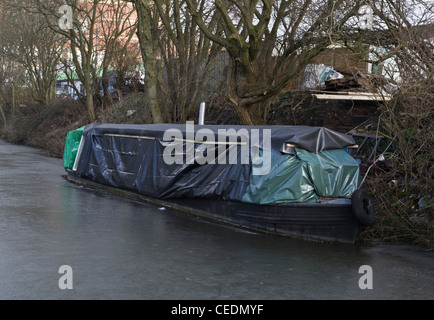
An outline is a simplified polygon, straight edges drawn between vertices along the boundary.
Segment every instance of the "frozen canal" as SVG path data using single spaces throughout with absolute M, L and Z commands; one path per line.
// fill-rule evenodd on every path
M 60 159 L 46 157 L 42 152 L 32 148 L 13 145 L 0 141 L 0 299 L 264 299 L 434 299 L 434 252 L 425 252 L 419 248 L 405 245 L 378 244 L 367 247 L 310 242 L 241 232 L 227 227 L 204 222 L 146 205 L 75 186 L 61 178 L 65 173 Z M 369 271 L 358 270 L 362 266 L 368 266 Z

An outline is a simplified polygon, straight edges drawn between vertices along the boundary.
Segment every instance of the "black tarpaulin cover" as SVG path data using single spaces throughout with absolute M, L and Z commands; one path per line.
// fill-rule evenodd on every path
M 184 125 L 170 124 L 132 125 L 126 124 L 93 124 L 86 126 L 83 132 L 84 144 L 77 171 L 83 176 L 107 185 L 133 190 L 146 195 L 160 198 L 195 197 L 218 198 L 241 201 L 249 184 L 255 147 L 281 155 L 284 143 L 296 144 L 300 148 L 317 154 L 324 150 L 341 149 L 355 143 L 353 137 L 319 127 L 297 126 L 217 126 L 209 125 L 201 126 L 188 123 Z M 188 159 L 189 149 L 194 155 L 194 162 Z M 271 143 L 267 143 L 268 133 L 271 138 Z M 243 145 L 248 149 L 247 159 Z M 167 155 L 173 162 L 168 164 Z M 210 161 L 214 157 L 216 161 Z M 233 154 L 230 150 L 235 150 Z
M 246 129 L 249 135 L 252 129 L 258 129 L 261 133 L 264 129 L 271 130 L 272 146 L 272 151 L 282 151 L 283 143 L 292 143 L 298 145 L 299 148 L 312 152 L 317 153 L 323 150 L 338 149 L 346 147 L 355 144 L 353 137 L 322 127 L 298 126 L 243 126 L 237 125 L 233 126 L 213 125 L 161 124 L 148 124 L 144 125 L 124 124 L 90 124 L 84 130 L 84 135 L 90 134 L 93 135 L 116 134 L 136 136 L 153 137 L 162 140 L 165 132 L 171 129 L 176 129 L 181 131 L 185 137 L 187 130 L 192 127 L 195 132 L 202 129 L 210 129 L 216 136 L 221 129 L 230 134 L 231 130 L 236 131 L 235 135 L 240 136 L 241 129 Z

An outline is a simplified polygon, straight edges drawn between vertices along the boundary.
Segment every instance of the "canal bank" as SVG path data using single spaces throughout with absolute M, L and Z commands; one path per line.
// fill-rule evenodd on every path
M 432 208 L 433 202 L 433 173 L 434 167 L 430 161 L 430 153 L 426 150 L 429 145 L 424 139 L 430 135 L 424 135 L 415 143 L 408 141 L 399 147 L 406 156 L 399 152 L 392 157 L 391 161 L 365 161 L 374 154 L 371 149 L 376 143 L 370 138 L 368 142 L 358 141 L 360 145 L 364 144 L 364 150 L 360 151 L 362 162 L 362 172 L 367 171 L 368 175 L 363 174 L 364 185 L 374 202 L 376 223 L 363 230 L 362 238 L 371 241 L 375 239 L 381 239 L 388 242 L 401 242 L 415 244 L 431 250 L 434 248 L 434 217 Z M 49 109 L 30 115 L 16 118 L 0 129 L 0 137 L 10 142 L 28 145 L 43 149 L 53 156 L 62 157 L 65 145 L 65 138 L 67 133 L 89 123 L 80 111 L 79 105 L 73 104 L 65 104 L 63 100 L 46 107 Z M 145 121 L 138 112 L 130 117 L 125 118 L 125 114 L 133 107 L 126 101 L 114 109 L 116 116 L 103 117 L 99 120 L 105 123 L 150 123 L 153 121 Z M 329 127 L 321 121 L 326 114 L 322 114 L 314 124 L 305 120 L 296 123 Z M 234 119 L 226 118 L 225 122 L 215 122 L 222 124 L 233 124 L 238 123 Z M 314 111 L 317 116 L 318 109 L 303 108 L 309 115 Z M 294 123 L 287 119 L 281 124 L 290 124 Z M 415 150 L 417 156 L 413 157 L 409 150 Z M 420 163 L 416 166 L 408 166 L 409 163 Z M 424 145 L 424 152 L 418 153 Z M 140 100 L 133 99 L 136 104 Z M 382 141 L 386 142 L 383 136 Z
M 408 245 L 374 243 L 369 245 L 357 246 L 312 242 L 253 234 L 193 219 L 165 210 L 82 188 L 69 183 L 61 177 L 64 173 L 61 159 L 48 157 L 41 151 L 33 148 L 13 145 L 0 140 L 0 299 L 280 299 L 434 299 L 434 252 Z M 361 289 L 369 284 L 372 279 L 372 288 Z

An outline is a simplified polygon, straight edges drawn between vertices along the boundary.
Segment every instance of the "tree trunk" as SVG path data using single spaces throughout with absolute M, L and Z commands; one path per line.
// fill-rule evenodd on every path
M 241 125 L 256 125 L 261 124 L 256 117 L 253 116 L 248 108 L 241 106 L 238 104 L 232 101 L 233 110 L 239 121 Z
M 95 122 L 96 118 L 95 114 L 92 87 L 90 81 L 90 80 L 85 82 L 86 96 L 86 105 L 90 122 L 92 123 Z
M 102 103 L 102 107 L 103 111 L 104 109 L 108 104 L 110 98 L 109 97 L 110 94 L 108 88 L 109 84 L 109 80 L 107 74 L 107 67 L 105 67 L 102 74 L 101 81 L 103 92 Z
M 266 124 L 260 113 L 261 108 L 256 104 L 246 104 L 244 97 L 253 88 L 257 86 L 256 80 L 252 72 L 251 68 L 247 67 L 236 60 L 232 58 L 232 64 L 236 67 L 232 67 L 230 86 L 228 96 L 230 102 L 241 125 L 262 125 Z
M 150 109 L 153 119 L 153 123 L 160 123 L 164 122 L 162 111 L 158 103 L 157 94 L 156 58 L 151 31 L 152 19 L 150 4 L 150 0 L 137 0 L 135 3 L 138 16 L 138 35 L 145 71 L 145 85 L 147 104 Z

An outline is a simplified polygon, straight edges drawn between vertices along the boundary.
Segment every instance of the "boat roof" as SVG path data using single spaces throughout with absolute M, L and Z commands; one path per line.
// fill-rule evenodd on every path
M 257 143 L 264 147 L 263 138 L 267 131 L 271 137 L 271 151 L 283 152 L 285 144 L 291 144 L 311 152 L 318 153 L 324 150 L 341 149 L 355 144 L 354 138 L 350 135 L 343 134 L 324 127 L 298 126 L 255 126 L 233 125 L 198 125 L 188 121 L 187 124 L 124 124 L 94 123 L 86 126 L 83 132 L 84 135 L 110 135 L 128 138 L 144 138 L 162 140 L 165 134 L 176 131 L 182 133 L 184 139 L 188 139 L 194 132 L 194 138 L 198 132 L 202 133 L 200 136 L 203 137 L 203 133 L 214 134 L 216 142 L 218 135 L 224 134 L 229 139 L 234 139 L 246 141 L 242 139 L 249 139 L 250 147 Z M 259 134 L 259 140 L 252 141 L 252 133 Z M 199 141 L 195 137 L 194 142 L 200 143 L 205 141 Z

